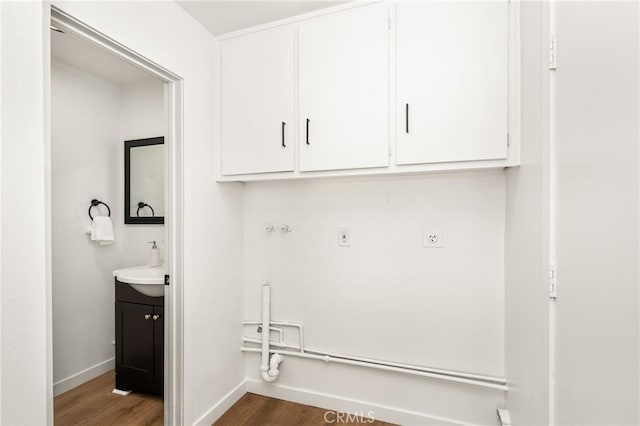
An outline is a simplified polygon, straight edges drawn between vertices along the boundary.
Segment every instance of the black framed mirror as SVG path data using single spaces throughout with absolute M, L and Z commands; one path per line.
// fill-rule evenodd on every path
M 125 224 L 164 224 L 165 194 L 165 154 L 164 137 L 156 137 L 143 139 L 124 141 L 125 180 L 125 204 Z

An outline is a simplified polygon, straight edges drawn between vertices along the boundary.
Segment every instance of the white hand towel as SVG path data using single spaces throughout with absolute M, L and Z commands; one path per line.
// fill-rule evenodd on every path
M 114 237 L 113 226 L 111 219 L 107 216 L 96 216 L 91 225 L 91 240 L 97 242 L 101 245 L 108 245 L 113 243 L 115 239 Z

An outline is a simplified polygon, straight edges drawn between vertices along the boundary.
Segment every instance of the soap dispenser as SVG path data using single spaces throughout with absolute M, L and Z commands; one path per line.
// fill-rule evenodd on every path
M 154 239 L 154 241 L 149 242 L 149 244 L 152 244 L 150 251 L 149 260 L 149 266 L 154 267 L 160 266 L 161 265 L 161 261 L 160 250 L 157 245 L 157 243 Z

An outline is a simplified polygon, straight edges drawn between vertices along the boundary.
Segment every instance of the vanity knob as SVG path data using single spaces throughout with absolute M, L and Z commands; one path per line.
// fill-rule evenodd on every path
M 153 319 L 154 321 L 159 319 L 160 317 L 160 315 L 156 314 L 154 316 L 153 314 Z
M 149 320 L 151 318 L 151 314 L 145 314 L 144 317 L 145 320 Z

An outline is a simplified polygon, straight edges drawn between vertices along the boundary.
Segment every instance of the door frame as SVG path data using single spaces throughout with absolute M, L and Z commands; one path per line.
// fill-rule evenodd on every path
M 165 183 L 167 196 L 167 213 L 165 219 L 165 236 L 167 243 L 167 265 L 171 283 L 165 289 L 165 322 L 164 404 L 164 425 L 183 424 L 184 400 L 183 395 L 183 326 L 184 322 L 183 293 L 183 139 L 183 80 L 179 75 L 156 63 L 52 5 L 51 10 L 51 23 L 61 30 L 108 52 L 152 75 L 165 83 L 164 95 L 166 111 L 166 126 L 165 145 L 167 150 Z M 47 231 L 50 251 L 51 231 L 51 223 L 47 221 Z M 46 141 L 46 150 L 50 153 L 51 143 L 50 136 Z M 52 340 L 48 339 L 48 353 L 52 354 Z M 50 166 L 47 175 L 47 181 L 51 181 Z M 49 201 L 51 189 L 49 184 L 47 189 Z M 48 201 L 48 216 L 51 212 L 51 205 Z M 53 377 L 52 371 L 48 371 L 49 380 Z M 50 298 L 48 301 L 50 313 L 52 309 Z M 49 316 L 49 332 L 51 328 L 51 316 Z M 47 280 L 51 282 L 51 269 Z M 46 83 L 49 91 L 50 79 Z M 52 365 L 48 362 L 48 368 L 52 370 Z

